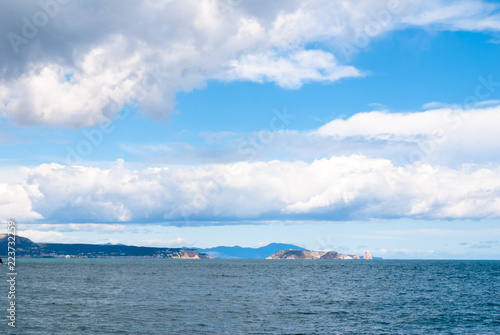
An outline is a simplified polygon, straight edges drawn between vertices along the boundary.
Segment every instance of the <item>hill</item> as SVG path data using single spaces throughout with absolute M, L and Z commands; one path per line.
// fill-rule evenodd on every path
M 36 257 L 41 255 L 43 251 L 41 247 L 37 244 L 33 242 L 30 239 L 20 236 L 15 235 L 15 252 L 16 256 L 34 256 Z M 6 234 L 0 234 L 0 256 L 5 257 L 7 256 L 9 250 L 8 249 L 9 236 L 13 236 Z
M 207 254 L 201 253 L 194 249 L 180 248 L 163 248 L 145 247 L 129 246 L 121 244 L 120 245 L 75 244 L 47 243 L 36 244 L 29 239 L 21 236 L 16 236 L 15 245 L 15 251 L 16 257 L 64 257 L 67 255 L 74 257 L 86 257 L 90 258 L 103 257 L 136 257 L 159 258 L 175 258 L 198 259 L 206 259 L 210 258 Z M 8 252 L 9 235 L 5 234 L 0 234 L 0 257 L 6 257 Z
M 41 243 L 40 245 L 45 255 L 57 257 L 58 256 L 70 255 L 80 257 L 137 257 L 160 258 L 182 258 L 205 259 L 210 258 L 208 255 L 201 253 L 194 249 L 176 248 L 144 247 L 121 245 L 111 245 L 107 244 L 103 245 L 85 244 L 63 244 Z

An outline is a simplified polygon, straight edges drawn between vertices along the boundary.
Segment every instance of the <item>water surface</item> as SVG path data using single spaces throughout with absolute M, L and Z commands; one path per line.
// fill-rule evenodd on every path
M 500 261 L 412 261 L 284 260 L 176 260 L 104 259 L 18 259 L 15 333 L 7 324 L 7 317 L 0 325 L 0 333 L 35 334 L 435 334 L 500 334 Z M 8 284 L 3 280 L 0 303 L 6 317 Z M 7 266 L 1 266 L 1 275 L 7 280 Z

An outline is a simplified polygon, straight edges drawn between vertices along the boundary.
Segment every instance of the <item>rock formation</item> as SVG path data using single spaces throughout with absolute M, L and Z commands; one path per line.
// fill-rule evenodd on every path
M 172 256 L 172 258 L 185 259 L 210 259 L 210 255 L 209 257 L 208 255 L 203 253 L 199 253 L 198 250 L 188 249 L 180 249 L 178 253 Z
M 332 251 L 324 252 L 313 251 L 295 250 L 290 249 L 288 250 L 282 250 L 266 258 L 269 259 L 333 259 L 331 260 L 338 259 L 344 260 L 355 259 L 361 259 L 358 255 L 351 256 L 344 254 L 340 254 L 336 251 Z M 371 259 L 371 256 L 367 250 L 369 258 L 365 259 Z M 367 255 L 365 252 L 365 258 Z
M 352 258 L 352 259 L 359 260 L 360 258 L 358 254 L 355 254 Z
M 365 260 L 372 260 L 372 257 L 369 251 L 370 250 L 366 250 L 363 258 Z
M 338 252 L 334 251 L 328 251 L 330 252 L 326 252 L 322 257 L 321 255 L 321 259 L 353 259 L 349 256 L 344 254 L 339 254 Z
M 282 250 L 266 258 L 269 259 L 318 259 L 322 257 L 325 253 L 326 252 L 321 252 L 297 250 Z
M 331 251 L 327 252 L 319 258 L 324 259 L 339 259 L 339 255 L 338 252 L 334 251 Z

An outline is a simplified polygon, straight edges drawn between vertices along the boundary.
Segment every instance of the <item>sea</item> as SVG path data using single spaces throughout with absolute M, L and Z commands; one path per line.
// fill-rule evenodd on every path
M 11 284 L 7 265 L 1 265 L 0 306 L 3 316 L 0 322 L 0 334 L 500 334 L 500 261 L 394 260 L 186 260 L 164 259 L 17 259 L 15 280 L 15 298 L 8 299 Z M 11 327 L 8 308 L 15 301 L 15 327 Z

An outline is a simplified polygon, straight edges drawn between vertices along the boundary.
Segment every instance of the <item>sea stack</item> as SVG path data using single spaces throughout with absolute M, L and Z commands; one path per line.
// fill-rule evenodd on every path
M 370 250 L 366 250 L 363 258 L 365 260 L 372 260 L 372 257 L 369 251 Z
M 352 259 L 359 260 L 360 258 L 358 254 L 355 254 L 352 258 Z

